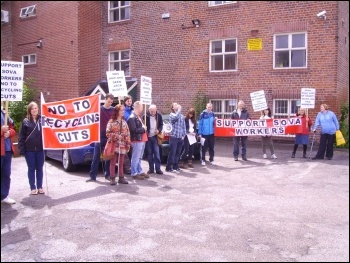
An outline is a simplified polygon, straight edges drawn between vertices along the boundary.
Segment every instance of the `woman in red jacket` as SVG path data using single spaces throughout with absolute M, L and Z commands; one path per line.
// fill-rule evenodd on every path
M 294 150 L 293 148 L 292 156 L 290 157 L 294 158 L 299 144 L 302 144 L 303 146 L 303 158 L 307 158 L 306 154 L 307 148 L 307 146 L 309 142 L 309 134 L 312 124 L 312 122 L 310 118 L 306 116 L 305 111 L 305 109 L 301 108 L 300 108 L 298 112 L 297 117 L 300 117 L 302 120 L 302 133 L 300 133 L 296 134 L 295 139 Z M 307 126 L 306 124 L 307 121 Z

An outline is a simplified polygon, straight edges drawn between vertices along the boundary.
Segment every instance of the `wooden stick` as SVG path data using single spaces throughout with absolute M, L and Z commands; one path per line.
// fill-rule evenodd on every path
M 4 125 L 7 126 L 8 116 L 8 101 L 5 101 L 5 120 Z
M 307 122 L 308 114 L 308 108 L 305 109 L 306 115 L 306 127 L 308 127 L 308 120 Z

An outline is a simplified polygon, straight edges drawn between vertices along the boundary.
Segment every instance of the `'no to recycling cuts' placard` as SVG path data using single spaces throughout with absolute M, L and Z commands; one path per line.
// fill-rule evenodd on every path
M 1 61 L 1 101 L 22 101 L 23 88 L 23 84 L 24 66 L 23 62 L 7 61 Z

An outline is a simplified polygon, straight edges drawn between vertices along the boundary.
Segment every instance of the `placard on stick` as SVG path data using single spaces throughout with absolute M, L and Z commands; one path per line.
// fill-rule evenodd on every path
M 107 77 L 109 92 L 115 97 L 120 97 L 127 96 L 128 94 L 127 87 L 125 79 L 124 71 L 107 71 L 106 73 Z
M 152 78 L 144 76 L 141 76 L 141 83 L 140 98 L 140 102 L 143 104 L 147 105 L 151 105 L 152 101 Z
M 315 108 L 315 98 L 316 90 L 312 88 L 302 88 L 301 91 L 301 100 L 300 107 L 303 108 Z
M 266 99 L 265 97 L 264 90 L 259 91 L 250 93 L 250 95 L 254 112 L 261 111 L 262 111 L 268 108 L 267 105 Z

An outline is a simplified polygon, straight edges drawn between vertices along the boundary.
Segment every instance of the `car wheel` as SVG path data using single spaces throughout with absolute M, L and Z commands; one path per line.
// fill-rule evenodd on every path
M 71 157 L 68 150 L 64 150 L 62 156 L 62 162 L 64 170 L 68 172 L 72 172 L 72 171 L 76 170 L 76 165 L 73 164 L 71 158 Z

